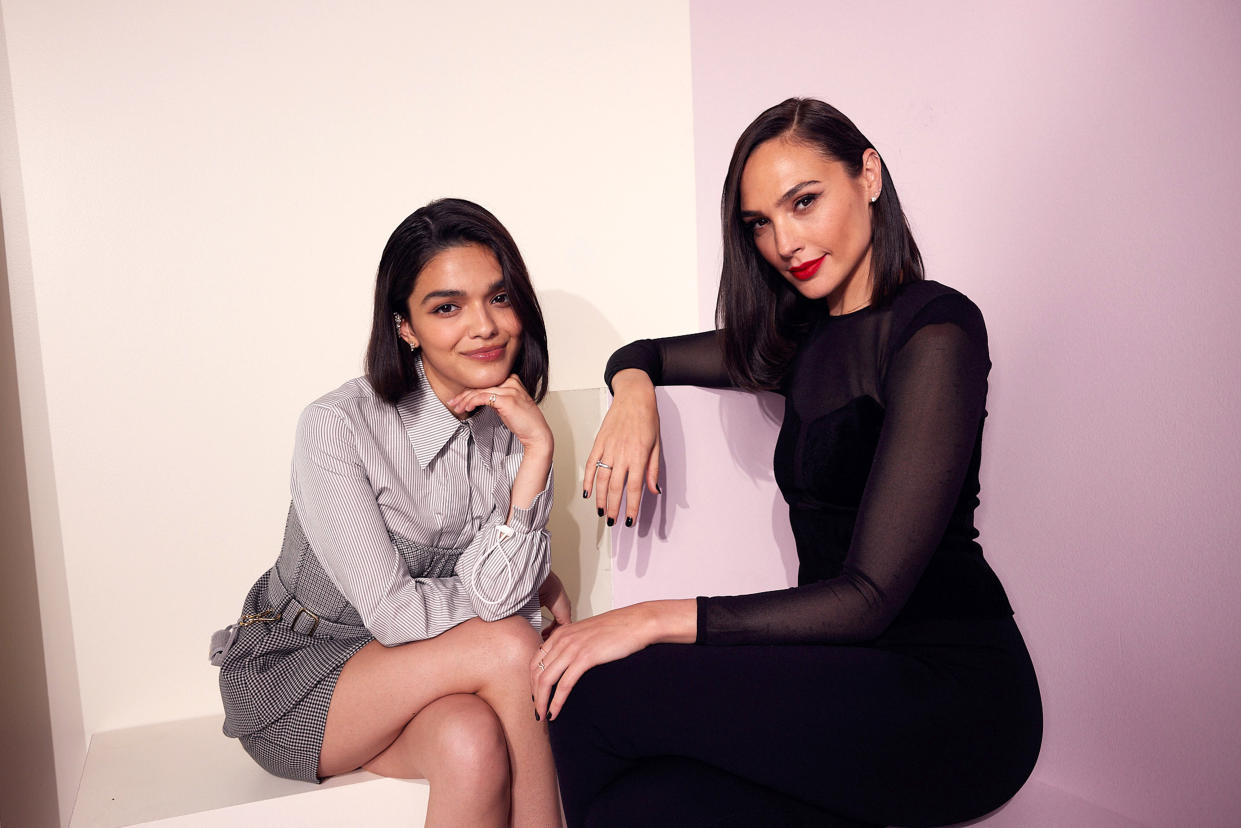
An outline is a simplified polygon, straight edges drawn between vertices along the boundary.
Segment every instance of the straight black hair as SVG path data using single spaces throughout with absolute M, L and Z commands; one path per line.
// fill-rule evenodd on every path
M 419 274 L 436 255 L 450 248 L 475 244 L 489 249 L 498 260 L 509 301 L 522 325 L 521 346 L 513 370 L 536 402 L 546 395 L 549 364 L 545 323 L 523 260 L 512 237 L 494 215 L 479 205 L 463 199 L 445 198 L 430 202 L 407 217 L 392 233 L 383 251 L 377 273 L 372 327 L 365 360 L 366 377 L 380 398 L 394 404 L 417 386 L 416 355 L 399 336 L 395 316 L 408 316 L 408 302 Z
M 722 195 L 723 263 L 716 310 L 717 325 L 724 330 L 725 361 L 731 380 L 740 387 L 758 390 L 777 388 L 795 348 L 794 341 L 809 316 L 811 304 L 762 258 L 740 214 L 741 177 L 749 157 L 760 144 L 783 136 L 812 147 L 828 159 L 841 162 L 853 177 L 861 175 L 864 152 L 874 146 L 847 117 L 835 108 L 814 98 L 791 98 L 761 113 L 738 138 L 729 166 Z M 881 196 L 871 206 L 872 232 L 872 305 L 879 306 L 889 302 L 900 285 L 924 279 L 923 261 L 903 211 L 887 163 L 883 159 Z

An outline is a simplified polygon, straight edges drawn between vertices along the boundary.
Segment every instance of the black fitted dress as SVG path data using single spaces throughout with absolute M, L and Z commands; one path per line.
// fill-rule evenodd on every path
M 1001 805 L 1021 787 L 1037 759 L 1043 728 L 1037 681 L 1003 588 L 983 557 L 974 524 L 989 358 L 983 316 L 964 295 L 931 281 L 904 285 L 888 305 L 811 320 L 781 383 L 787 406 L 774 457 L 775 477 L 787 502 L 800 563 L 798 587 L 751 595 L 699 598 L 697 644 L 651 646 L 627 658 L 593 668 L 578 683 L 550 728 L 569 825 L 942 825 L 975 818 Z M 728 385 L 718 331 L 627 345 L 609 361 L 607 378 L 622 368 L 642 368 L 658 384 Z

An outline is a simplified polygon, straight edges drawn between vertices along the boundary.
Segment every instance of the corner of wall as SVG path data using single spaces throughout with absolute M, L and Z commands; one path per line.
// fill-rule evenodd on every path
M 4 554 L 0 580 L 8 616 L 22 619 L 5 673 L 20 680 L 6 684 L 0 704 L 6 750 L 0 762 L 0 803 L 6 823 L 24 825 L 68 824 L 87 747 L 78 682 L 77 663 L 61 539 L 25 211 L 7 42 L 0 12 L 0 275 L 0 384 L 3 388 L 3 406 L 0 410 L 5 496 L 1 505 Z

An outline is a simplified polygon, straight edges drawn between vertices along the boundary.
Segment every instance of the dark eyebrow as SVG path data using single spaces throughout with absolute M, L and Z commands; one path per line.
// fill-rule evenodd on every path
M 807 187 L 822 183 L 818 180 L 807 180 L 797 184 L 784 193 L 776 202 L 776 206 L 782 206 Z M 756 217 L 762 215 L 755 211 L 741 210 L 739 215 L 743 218 Z
M 782 205 L 796 196 L 803 189 L 810 186 L 822 183 L 817 180 L 808 180 L 800 183 L 791 188 L 778 200 L 777 205 Z
M 446 289 L 444 290 L 432 291 L 425 295 L 421 301 L 425 303 L 429 300 L 447 298 L 453 299 L 462 298 L 467 295 L 464 291 L 456 289 Z M 489 293 L 495 293 L 504 289 L 504 279 L 499 279 L 487 288 Z
M 460 290 L 441 290 L 430 292 L 423 297 L 422 303 L 426 303 L 428 300 L 444 298 L 461 298 L 465 296 L 465 292 Z

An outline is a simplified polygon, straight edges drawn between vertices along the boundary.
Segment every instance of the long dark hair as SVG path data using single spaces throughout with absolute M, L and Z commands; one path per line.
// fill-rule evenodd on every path
M 806 321 L 811 304 L 763 259 L 740 215 L 740 182 L 748 158 L 759 145 L 778 137 L 787 137 L 812 147 L 829 159 L 842 162 L 851 176 L 861 175 L 864 152 L 874 146 L 847 117 L 834 107 L 813 98 L 791 98 L 761 113 L 745 130 L 736 143 L 724 185 L 721 206 L 724 251 L 716 314 L 717 325 L 724 329 L 725 360 L 730 377 L 737 386 L 758 390 L 777 388 L 794 348 L 794 339 Z M 901 284 L 924 279 L 923 262 L 900 204 L 886 161 L 882 163 L 882 188 L 880 198 L 872 204 L 872 287 L 871 304 L 879 306 L 889 301 Z
M 394 314 L 404 317 L 409 313 L 407 304 L 419 274 L 434 257 L 448 248 L 476 244 L 489 249 L 499 262 L 508 299 L 522 325 L 521 346 L 515 362 L 515 372 L 534 400 L 541 401 L 547 390 L 548 356 L 545 324 L 523 260 L 512 237 L 495 216 L 481 206 L 463 199 L 445 198 L 430 203 L 411 214 L 392 233 L 383 251 L 377 273 L 372 327 L 365 360 L 366 376 L 379 397 L 393 404 L 417 386 L 416 356 L 399 336 Z

